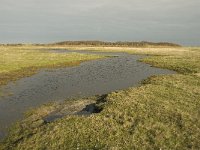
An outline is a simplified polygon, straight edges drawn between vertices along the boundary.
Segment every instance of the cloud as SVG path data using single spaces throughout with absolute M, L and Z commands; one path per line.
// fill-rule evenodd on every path
M 200 44 L 200 28 L 199 30 L 200 24 L 200 12 L 199 8 L 200 4 L 200 0 L 192 0 L 188 1 L 182 0 L 128 0 L 124 1 L 118 0 L 41 0 L 18 0 L 17 2 L 13 0 L 0 0 L 0 35 L 5 35 L 0 37 L 0 42 L 44 42 L 64 40 L 77 40 L 88 39 L 111 40 L 136 40 L 169 41 L 178 42 L 182 44 Z

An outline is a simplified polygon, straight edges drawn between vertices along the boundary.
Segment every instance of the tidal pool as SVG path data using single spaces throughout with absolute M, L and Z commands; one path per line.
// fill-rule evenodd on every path
M 79 66 L 55 69 L 43 69 L 33 76 L 24 78 L 19 80 L 15 82 L 11 82 L 7 85 L 0 88 L 6 93 L 13 93 L 6 96 L 0 96 L 0 138 L 6 137 L 5 136 L 7 129 L 10 125 L 23 117 L 23 113 L 29 109 L 33 108 L 52 101 L 61 101 L 65 100 L 69 98 L 84 97 L 105 94 L 116 90 L 125 89 L 129 87 L 133 87 L 138 85 L 143 80 L 153 75 L 166 74 L 170 74 L 175 72 L 169 70 L 156 68 L 144 63 L 137 61 L 144 56 L 125 54 L 127 53 L 109 53 L 85 51 L 52 50 L 50 52 L 57 53 L 68 53 L 75 52 L 89 54 L 94 54 L 111 56 L 115 56 L 99 60 L 95 60 L 82 63 Z

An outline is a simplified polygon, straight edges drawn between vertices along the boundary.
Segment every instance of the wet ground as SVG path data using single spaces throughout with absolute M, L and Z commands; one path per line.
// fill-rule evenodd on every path
M 148 77 L 154 75 L 175 73 L 168 70 L 151 67 L 151 66 L 138 61 L 142 56 L 135 55 L 131 55 L 124 53 L 98 53 L 98 55 L 117 56 L 119 57 L 109 57 L 105 59 L 90 61 L 82 63 L 78 66 L 65 68 L 46 70 L 43 69 L 36 74 L 30 77 L 24 78 L 19 80 L 14 83 L 10 83 L 2 88 L 3 93 L 13 93 L 0 98 L 0 138 L 4 137 L 8 127 L 13 123 L 22 118 L 24 112 L 28 109 L 39 106 L 42 104 L 47 103 L 53 101 L 62 101 L 68 98 L 77 97 L 82 97 L 105 94 L 116 90 L 125 89 L 129 87 L 137 86 L 140 82 Z M 95 54 L 98 52 L 84 51 L 75 51 L 57 50 L 53 50 L 50 52 L 59 53 L 66 53 L 77 52 L 84 53 Z

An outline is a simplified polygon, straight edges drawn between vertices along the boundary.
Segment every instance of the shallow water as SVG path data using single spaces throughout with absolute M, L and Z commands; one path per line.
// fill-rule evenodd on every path
M 137 60 L 143 56 L 124 54 L 126 53 L 101 53 L 103 52 L 97 54 L 112 56 L 119 56 L 117 57 L 110 57 L 105 59 L 90 61 L 82 63 L 78 66 L 65 68 L 55 69 L 44 69 L 40 71 L 36 74 L 30 77 L 24 78 L 19 80 L 14 83 L 10 83 L 2 88 L 5 93 L 12 93 L 12 95 L 8 95 L 4 97 L 0 97 L 0 138 L 4 137 L 8 127 L 13 123 L 22 118 L 24 112 L 28 109 L 39 106 L 42 104 L 47 103 L 53 101 L 62 101 L 68 98 L 75 97 L 81 97 L 105 94 L 116 90 L 125 89 L 129 87 L 137 86 L 140 82 L 148 77 L 154 75 L 175 73 L 172 71 L 152 67 Z M 55 51 L 55 50 L 50 52 L 68 53 L 72 51 L 59 51 L 61 50 Z M 94 54 L 97 52 L 83 52 L 77 51 L 83 53 L 90 53 Z M 71 52 L 77 52 L 76 50 Z

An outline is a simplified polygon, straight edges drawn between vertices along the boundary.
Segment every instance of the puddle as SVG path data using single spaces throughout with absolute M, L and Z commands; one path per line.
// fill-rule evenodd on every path
M 53 101 L 62 101 L 68 98 L 83 97 L 89 97 L 89 96 L 105 94 L 116 90 L 125 89 L 129 87 L 133 87 L 138 85 L 141 81 L 152 75 L 164 74 L 168 74 L 175 73 L 172 71 L 151 67 L 150 65 L 143 63 L 137 60 L 143 56 L 134 55 L 130 55 L 125 53 L 109 53 L 85 51 L 50 50 L 51 52 L 62 53 L 68 53 L 77 52 L 87 54 L 98 54 L 110 56 L 119 56 L 117 57 L 111 57 L 104 59 L 85 62 L 80 64 L 79 66 L 64 68 L 48 70 L 48 69 L 39 71 L 38 73 L 30 77 L 24 78 L 19 80 L 14 83 L 10 83 L 2 88 L 13 95 L 8 95 L 0 98 L 0 138 L 4 137 L 8 127 L 19 119 L 23 118 L 23 113 L 28 109 L 39 106 L 42 104 L 47 103 Z

